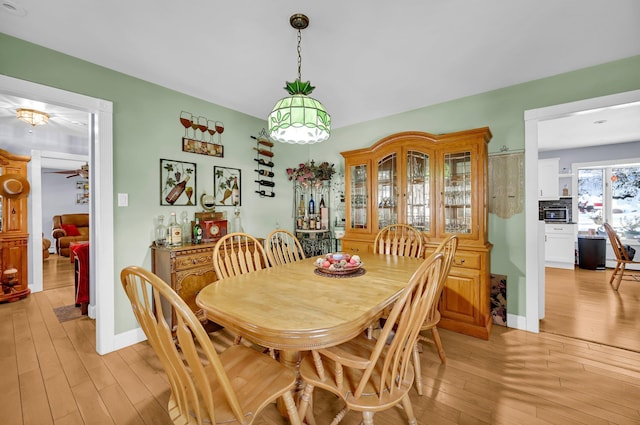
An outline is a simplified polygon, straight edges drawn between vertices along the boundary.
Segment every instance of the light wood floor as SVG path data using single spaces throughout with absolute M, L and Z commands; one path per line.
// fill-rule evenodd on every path
M 71 262 L 69 257 L 58 256 L 57 254 L 50 254 L 49 258 L 45 259 L 43 262 L 43 290 L 54 289 L 75 284 L 74 283 L 74 264 Z
M 627 281 L 622 283 L 618 291 L 613 291 L 609 283 L 612 270 L 596 271 L 580 269 L 568 270 L 553 268 L 545 268 L 546 288 L 545 318 L 540 322 L 541 331 L 573 337 L 640 352 L 640 283 Z
M 494 326 L 489 342 L 442 330 L 441 334 L 448 360 L 447 366 L 441 365 L 433 347 L 426 344 L 422 359 L 424 394 L 421 398 L 412 390 L 411 398 L 420 424 L 640 424 L 640 353 L 623 350 L 548 333 L 535 334 Z M 147 343 L 141 343 L 101 357 L 95 351 L 95 322 L 85 317 L 61 324 L 52 312 L 54 307 L 68 305 L 73 296 L 73 286 L 68 285 L 31 295 L 22 301 L 0 305 L 0 393 L 2 397 L 0 425 L 39 424 L 171 424 L 166 411 L 168 384 L 157 358 Z M 319 424 L 327 424 L 339 407 L 333 397 L 318 390 L 316 401 L 316 418 Z M 405 423 L 402 410 L 392 409 L 375 415 L 377 425 L 393 425 Z M 254 423 L 261 425 L 285 424 L 275 407 L 271 405 Z M 215 335 L 214 340 L 220 349 L 231 343 L 233 337 L 223 332 Z M 358 424 L 361 417 L 351 412 L 341 423 L 348 425 Z

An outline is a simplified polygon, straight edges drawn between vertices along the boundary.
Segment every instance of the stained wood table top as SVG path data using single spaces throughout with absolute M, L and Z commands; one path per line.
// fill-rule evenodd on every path
M 226 327 L 263 346 L 284 350 L 306 350 L 331 346 L 347 341 L 366 329 L 372 320 L 379 316 L 383 309 L 393 303 L 423 260 L 414 258 L 375 254 L 363 254 L 361 258 L 366 272 L 362 276 L 337 278 L 316 275 L 314 265 L 315 257 L 218 281 L 206 287 L 197 295 L 196 302 L 209 319 Z

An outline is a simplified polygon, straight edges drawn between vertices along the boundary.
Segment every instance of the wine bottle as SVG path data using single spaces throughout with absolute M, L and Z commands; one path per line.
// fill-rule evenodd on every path
M 259 191 L 254 191 L 257 193 L 261 196 L 264 197 L 275 197 L 275 193 L 273 192 L 268 192 L 268 194 L 265 190 L 261 190 Z
M 305 213 L 305 209 L 304 196 L 303 194 L 300 194 L 300 200 L 298 206 L 298 215 L 299 217 L 303 217 Z
M 325 202 L 322 194 L 321 197 L 321 198 L 319 206 L 320 209 L 325 208 Z
M 232 188 L 232 196 L 231 194 L 232 201 L 232 205 L 239 205 L 240 203 L 240 199 L 239 188 L 237 182 L 237 177 L 234 177 L 234 182 Z
M 252 139 L 257 140 L 258 143 L 265 146 L 272 147 L 274 146 L 274 143 L 261 137 L 259 137 L 251 136 Z
M 315 214 L 315 202 L 313 198 L 313 197 L 312 193 L 310 196 L 309 205 L 309 214 L 311 215 Z
M 274 165 L 275 164 L 271 161 L 268 161 L 268 162 L 261 158 L 259 159 L 255 159 L 255 158 L 253 159 L 261 165 L 269 167 L 273 167 Z
M 258 151 L 259 154 L 262 155 L 270 157 L 272 157 L 274 156 L 273 152 L 264 149 L 252 148 L 257 151 Z
M 195 224 L 193 228 L 193 243 L 196 244 L 201 244 L 202 242 L 203 231 L 201 226 L 200 223 L 199 218 L 195 217 Z
M 185 189 L 188 181 L 191 177 L 187 175 L 183 181 L 179 183 L 174 186 L 166 197 L 165 199 L 167 203 L 173 205 L 180 196 L 181 196 Z
M 266 177 L 273 177 L 274 175 L 275 174 L 271 171 L 263 170 L 259 170 L 255 169 L 254 171 L 255 171 L 259 174 Z
M 259 183 L 261 186 L 274 187 L 275 185 L 275 183 L 267 180 L 255 180 L 255 182 Z

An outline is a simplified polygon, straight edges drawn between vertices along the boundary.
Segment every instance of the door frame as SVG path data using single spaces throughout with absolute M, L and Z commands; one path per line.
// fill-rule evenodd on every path
M 114 277 L 113 174 L 113 104 L 109 101 L 63 90 L 3 75 L 0 75 L 0 92 L 16 96 L 87 112 L 90 116 L 89 163 L 89 178 L 91 191 L 90 202 L 90 256 L 97 261 L 90 261 L 90 291 L 95 295 L 92 315 L 96 320 L 96 349 L 99 354 L 105 354 L 118 349 L 115 332 L 114 313 Z M 34 245 L 31 237 L 29 242 Z
M 583 100 L 524 111 L 525 132 L 525 249 L 527 261 L 525 266 L 526 286 L 525 294 L 526 298 L 524 328 L 529 331 L 539 333 L 539 322 L 544 316 L 544 269 L 540 270 L 539 263 L 544 261 L 544 251 L 542 251 L 542 258 L 539 258 L 538 220 L 538 123 L 544 121 L 575 115 L 588 111 L 613 107 L 621 105 L 640 102 L 640 90 L 626 92 Z

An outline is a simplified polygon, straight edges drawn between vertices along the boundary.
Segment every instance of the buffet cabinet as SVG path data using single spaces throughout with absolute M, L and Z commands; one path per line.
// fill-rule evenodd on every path
M 429 255 L 445 237 L 455 233 L 459 239 L 458 249 L 439 304 L 441 315 L 440 327 L 481 338 L 488 339 L 492 322 L 490 306 L 490 253 L 492 246 L 488 240 L 488 160 L 487 145 L 492 136 L 488 127 L 440 135 L 419 132 L 405 132 L 393 134 L 380 140 L 370 147 L 341 153 L 345 160 L 346 218 L 345 235 L 342 240 L 343 250 L 349 252 L 371 252 L 376 234 L 386 225 L 398 223 L 409 224 L 423 233 L 426 246 L 425 255 Z
M 26 195 L 15 197 L 4 197 L 0 195 L 0 279 L 6 280 L 4 272 L 9 269 L 16 269 L 15 278 L 15 284 L 3 285 L 0 291 L 0 302 L 10 302 L 26 297 L 30 292 L 28 285 L 28 200 Z M 19 156 L 0 149 L 0 175 L 12 174 L 27 178 L 27 164 L 31 158 L 27 156 Z M 23 188 L 25 194 L 28 194 L 29 188 Z
M 169 284 L 186 303 L 202 322 L 211 326 L 217 326 L 207 320 L 200 308 L 196 304 L 196 296 L 204 287 L 216 281 L 217 277 L 213 265 L 213 250 L 216 242 L 197 244 L 186 244 L 176 247 L 152 245 L 152 272 Z M 175 323 L 175 315 L 172 310 L 171 323 Z M 253 249 L 253 243 L 249 242 L 249 249 Z

